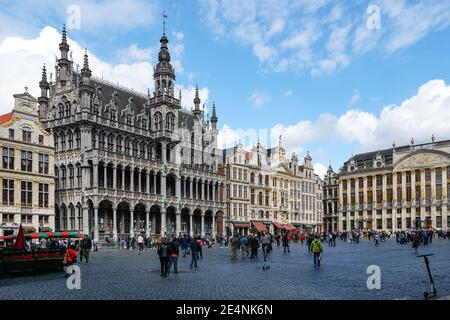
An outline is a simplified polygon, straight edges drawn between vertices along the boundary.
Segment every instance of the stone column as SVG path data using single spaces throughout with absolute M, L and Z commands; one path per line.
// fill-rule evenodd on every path
M 206 213 L 202 212 L 201 217 L 201 236 L 204 237 L 205 233 L 204 222 L 205 214 Z
M 436 208 L 436 173 L 435 168 L 432 168 L 431 171 L 431 211 L 432 227 L 435 228 L 436 228 L 436 215 L 437 217 Z
M 82 225 L 83 234 L 88 234 L 90 233 L 89 226 L 89 208 L 86 203 L 84 203 L 82 208 L 83 212 L 83 227 Z
M 105 163 L 104 168 L 104 172 L 103 183 L 103 187 L 106 188 L 107 188 L 107 166 Z
M 98 165 L 99 164 L 95 163 L 93 165 L 93 186 L 94 188 L 98 188 Z
M 116 242 L 118 240 L 117 223 L 117 209 L 115 208 L 112 209 L 113 213 L 113 238 Z
M 161 176 L 161 194 L 165 199 L 166 195 L 166 176 L 167 175 L 163 174 Z
M 138 173 L 138 190 L 136 191 L 141 192 L 142 192 L 142 172 L 139 168 Z
M 212 201 L 214 201 L 215 203 L 216 199 L 216 185 L 217 184 L 213 183 L 213 188 L 212 197 Z
M 181 197 L 181 178 L 177 177 L 176 178 L 176 198 L 180 199 Z
M 186 198 L 187 198 L 187 194 L 186 193 L 187 189 L 186 184 L 187 186 L 187 182 L 186 178 L 182 181 L 184 181 L 183 186 L 183 197 Z
M 157 188 L 156 184 L 157 176 L 156 172 L 154 172 L 153 179 L 153 194 L 156 195 L 157 193 Z
M 116 191 L 117 189 L 117 166 L 114 165 L 113 168 L 113 190 Z
M 149 194 L 150 194 L 150 173 L 147 168 L 146 175 L 146 193 Z
M 167 210 L 163 209 L 161 211 L 161 236 L 164 236 L 167 230 L 167 222 L 166 211 Z
M 193 236 L 193 214 L 191 211 L 189 214 L 189 235 L 192 236 Z
M 150 221 L 150 209 L 147 209 L 146 212 L 146 219 L 145 223 L 146 229 L 146 236 L 149 237 L 150 235 L 149 223 Z
M 134 237 L 135 233 L 134 232 L 134 209 L 130 209 L 130 236 L 133 237 Z
M 134 192 L 135 191 L 134 188 L 134 168 L 131 168 L 130 173 L 130 191 Z
M 176 216 L 176 237 L 178 237 L 181 231 L 181 211 L 179 214 L 177 211 Z
M 162 142 L 161 145 L 161 150 L 162 156 L 161 154 L 162 162 L 165 163 L 167 162 L 166 156 L 167 152 L 166 153 L 167 148 L 167 144 L 166 142 Z
M 201 189 L 201 200 L 204 200 L 202 201 L 206 200 L 205 197 L 205 183 L 203 180 L 201 184 L 200 183 Z
M 212 229 L 211 227 L 212 235 L 210 235 L 214 238 L 215 238 L 216 232 L 215 217 L 215 209 L 213 209 L 212 216 Z
M 121 174 L 122 175 L 121 188 L 123 190 L 125 190 L 125 167 L 122 167 Z
M 425 188 L 426 184 L 425 179 L 425 170 L 423 169 L 420 170 L 421 178 L 421 212 L 420 217 L 421 221 L 424 221 L 426 216 L 426 211 L 425 206 L 422 205 L 426 203 L 426 195 Z M 422 224 L 423 226 L 423 223 Z
M 190 179 L 190 187 L 189 189 L 190 193 L 190 197 L 193 201 L 194 200 L 193 183 L 193 179 Z
M 99 239 L 99 234 L 98 217 L 98 207 L 95 207 L 94 205 L 94 238 L 94 242 L 97 243 L 98 243 Z

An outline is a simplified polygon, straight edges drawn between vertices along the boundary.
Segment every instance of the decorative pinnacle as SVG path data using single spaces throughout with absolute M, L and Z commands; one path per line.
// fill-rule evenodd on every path
M 66 26 L 64 23 L 62 31 L 62 43 L 67 43 L 67 35 Z
M 88 59 L 87 48 L 85 48 L 84 61 L 83 68 L 88 69 L 89 69 L 89 64 Z

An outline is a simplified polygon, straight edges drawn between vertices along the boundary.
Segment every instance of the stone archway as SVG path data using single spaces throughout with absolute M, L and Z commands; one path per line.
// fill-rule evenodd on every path
M 117 207 L 117 213 L 118 229 L 118 233 L 123 236 L 128 236 L 131 234 L 130 217 L 130 204 L 127 202 L 121 202 Z
M 176 232 L 177 228 L 176 223 L 176 211 L 175 207 L 171 206 L 169 206 L 166 210 L 166 233 L 169 238 L 172 238 L 177 236 Z
M 191 231 L 190 224 L 190 217 L 189 213 L 190 213 L 189 209 L 185 207 L 181 211 L 181 224 L 180 229 L 182 236 L 183 234 L 190 235 L 190 229 Z
M 223 212 L 221 211 L 217 211 L 216 213 L 216 217 L 215 222 L 216 226 L 215 231 L 217 235 L 224 235 L 224 225 Z
M 154 235 L 160 236 L 161 234 L 161 208 L 157 205 L 153 205 L 150 209 L 150 221 L 149 223 L 150 227 L 151 235 L 156 236 Z
M 104 200 L 99 203 L 98 212 L 98 219 L 99 235 L 99 239 L 103 240 L 107 237 L 112 239 L 113 235 L 113 214 L 112 210 L 113 206 L 112 202 L 108 200 Z
M 204 224 L 204 234 L 207 235 L 213 236 L 213 213 L 212 211 L 208 209 L 209 210 L 205 211 Z
M 134 210 L 134 220 L 133 218 L 134 224 L 134 230 L 136 235 L 140 235 L 138 234 L 144 235 L 146 232 L 146 208 L 144 204 L 143 203 L 139 203 L 135 205 Z
M 200 236 L 202 235 L 201 224 L 201 215 L 202 213 L 200 209 L 195 209 L 193 213 L 193 227 L 192 231 L 194 236 Z

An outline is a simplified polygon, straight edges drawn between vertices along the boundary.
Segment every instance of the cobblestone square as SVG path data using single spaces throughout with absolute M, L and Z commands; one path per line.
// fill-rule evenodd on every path
M 307 251 L 307 247 L 295 244 L 291 245 L 291 253 L 283 253 L 282 247 L 275 247 L 269 258 L 271 265 L 270 270 L 262 271 L 262 256 L 256 261 L 239 258 L 234 261 L 230 260 L 230 248 L 204 248 L 203 260 L 199 260 L 199 270 L 189 269 L 190 256 L 179 258 L 179 275 L 172 274 L 167 278 L 160 278 L 159 261 L 155 249 L 150 249 L 139 256 L 138 251 L 116 250 L 104 250 L 97 252 L 92 252 L 90 264 L 79 264 L 81 271 L 81 290 L 69 290 L 66 286 L 66 279 L 62 271 L 44 274 L 8 277 L 0 280 L 0 299 L 114 299 L 129 300 L 152 299 L 189 299 L 193 300 L 214 299 L 235 299 L 239 300 L 258 299 L 268 300 L 287 299 L 423 299 L 423 291 L 429 288 L 429 282 L 423 258 L 417 258 L 410 246 L 397 244 L 393 238 L 383 243 L 378 248 L 364 239 L 359 244 L 347 243 L 338 240 L 336 247 L 325 246 L 323 262 L 320 268 L 314 269 L 312 258 Z M 435 240 L 431 245 L 419 248 L 418 254 L 435 253 L 430 259 L 431 271 L 435 281 L 439 299 L 450 295 L 450 240 Z M 381 290 L 369 290 L 366 285 L 369 276 L 366 272 L 369 265 L 378 265 L 381 270 Z

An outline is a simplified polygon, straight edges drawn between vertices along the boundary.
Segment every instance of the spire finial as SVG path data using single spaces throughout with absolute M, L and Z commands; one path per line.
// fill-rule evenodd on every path
M 66 26 L 64 23 L 62 31 L 62 43 L 67 43 L 67 33 Z
M 162 14 L 163 20 L 163 35 L 167 34 L 166 33 L 166 21 L 168 17 L 166 13 L 165 8 Z

